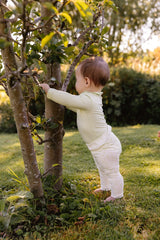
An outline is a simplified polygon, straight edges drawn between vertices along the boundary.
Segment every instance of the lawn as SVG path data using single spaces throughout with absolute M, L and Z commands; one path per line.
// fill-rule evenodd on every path
M 119 127 L 113 128 L 113 132 L 118 136 L 121 141 L 123 149 L 120 159 L 120 170 L 124 178 L 124 198 L 113 203 L 108 203 L 104 205 L 101 201 L 106 195 L 94 195 L 93 192 L 95 188 L 99 187 L 99 178 L 97 170 L 90 153 L 81 138 L 77 131 L 66 131 L 64 139 L 63 162 L 63 172 L 64 182 L 62 190 L 59 196 L 50 190 L 50 199 L 47 203 L 51 207 L 51 199 L 57 208 L 57 212 L 53 211 L 39 210 L 29 207 L 26 203 L 27 215 L 27 220 L 17 220 L 18 213 L 16 211 L 13 220 L 9 222 L 11 226 L 7 226 L 8 230 L 4 230 L 2 218 L 5 218 L 5 211 L 11 215 L 16 209 L 17 200 L 7 200 L 8 196 L 13 196 L 21 191 L 25 192 L 26 181 L 23 174 L 24 168 L 18 139 L 16 134 L 0 134 L 0 161 L 1 165 L 0 172 L 0 201 L 1 205 L 0 222 L 0 230 L 2 239 L 9 239 L 9 234 L 4 232 L 10 231 L 14 239 L 23 239 L 28 240 L 32 239 L 65 240 L 107 240 L 130 240 L 134 239 L 139 240 L 158 240 L 160 235 L 160 139 L 157 137 L 160 126 L 156 125 L 135 125 L 137 126 Z M 35 147 L 38 163 L 41 173 L 43 173 L 43 147 L 35 143 Z M 17 175 L 20 183 L 13 180 L 13 175 L 12 171 Z

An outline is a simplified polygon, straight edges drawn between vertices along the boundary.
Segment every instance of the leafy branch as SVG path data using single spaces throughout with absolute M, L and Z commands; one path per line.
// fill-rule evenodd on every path
M 76 65 L 77 65 L 81 58 L 86 52 L 89 47 L 94 41 L 94 39 L 90 40 L 89 40 L 87 44 L 85 44 L 83 48 L 75 58 L 69 69 L 66 77 L 62 86 L 62 90 L 65 91 L 67 90 L 67 87 L 69 83 L 71 76 L 74 70 Z

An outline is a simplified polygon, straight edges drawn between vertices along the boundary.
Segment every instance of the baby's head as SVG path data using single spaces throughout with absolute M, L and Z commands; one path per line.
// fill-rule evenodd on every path
M 84 60 L 79 64 L 77 69 L 83 77 L 83 78 L 87 77 L 88 78 L 93 82 L 95 86 L 106 86 L 104 85 L 108 82 L 110 75 L 109 67 L 107 63 L 102 59 L 104 58 L 98 57 L 92 57 Z

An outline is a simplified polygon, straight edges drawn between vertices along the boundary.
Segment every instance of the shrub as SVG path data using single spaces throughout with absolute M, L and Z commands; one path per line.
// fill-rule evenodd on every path
M 135 71 L 136 70 L 125 68 L 112 68 L 111 71 L 111 77 L 110 81 L 103 90 L 103 107 L 107 122 L 108 123 L 114 126 L 118 126 L 138 124 L 160 124 L 160 80 L 160 76 L 157 76 L 154 78 L 149 75 Z M 11 109 L 9 104 L 4 104 L 0 106 L 0 132 L 16 132 L 16 129 Z M 44 115 L 44 98 L 41 93 L 36 100 L 30 101 L 29 111 L 34 115 Z M 64 117 L 64 128 L 76 128 L 76 114 L 70 110 L 66 109 Z M 68 87 L 68 92 L 76 95 L 75 86 L 75 75 L 73 74 L 72 78 Z
M 146 124 L 148 123 L 159 124 L 160 120 L 160 107 L 159 109 L 160 103 L 160 82 L 152 78 L 148 75 L 137 72 L 132 69 L 122 68 L 113 69 L 111 73 L 111 80 L 104 89 L 103 101 L 104 103 L 104 111 L 108 122 L 112 123 L 112 125 L 117 125 L 134 124 L 141 123 Z
M 12 133 L 16 133 L 16 127 L 12 111 L 11 107 L 9 103 L 4 103 L 0 105 L 0 132 Z

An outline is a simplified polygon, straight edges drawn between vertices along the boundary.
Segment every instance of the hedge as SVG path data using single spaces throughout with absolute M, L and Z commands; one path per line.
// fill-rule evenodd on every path
M 120 126 L 138 124 L 160 124 L 160 80 L 159 82 L 160 77 L 156 77 L 154 78 L 149 75 L 135 71 L 136 70 L 125 68 L 112 68 L 111 71 L 111 76 L 110 80 L 103 90 L 103 108 L 107 123 L 111 124 L 113 126 Z M 12 113 L 10 106 L 8 104 L 4 104 L 0 106 L 0 132 L 14 132 L 16 131 Z M 40 95 L 37 100 L 31 102 L 30 110 L 33 115 L 38 114 L 43 115 L 44 103 L 42 94 Z M 65 128 L 76 128 L 76 114 L 71 111 L 66 109 L 65 114 L 64 124 Z M 68 87 L 68 92 L 76 95 L 75 86 L 75 75 L 73 75 L 70 83 Z
M 116 68 L 118 69 L 113 69 L 110 82 L 106 86 L 103 91 L 104 92 L 103 96 L 104 110 L 108 122 L 118 126 L 124 125 L 143 124 L 160 124 L 160 82 L 153 78 L 148 75 L 137 72 L 132 69 L 122 68 Z

